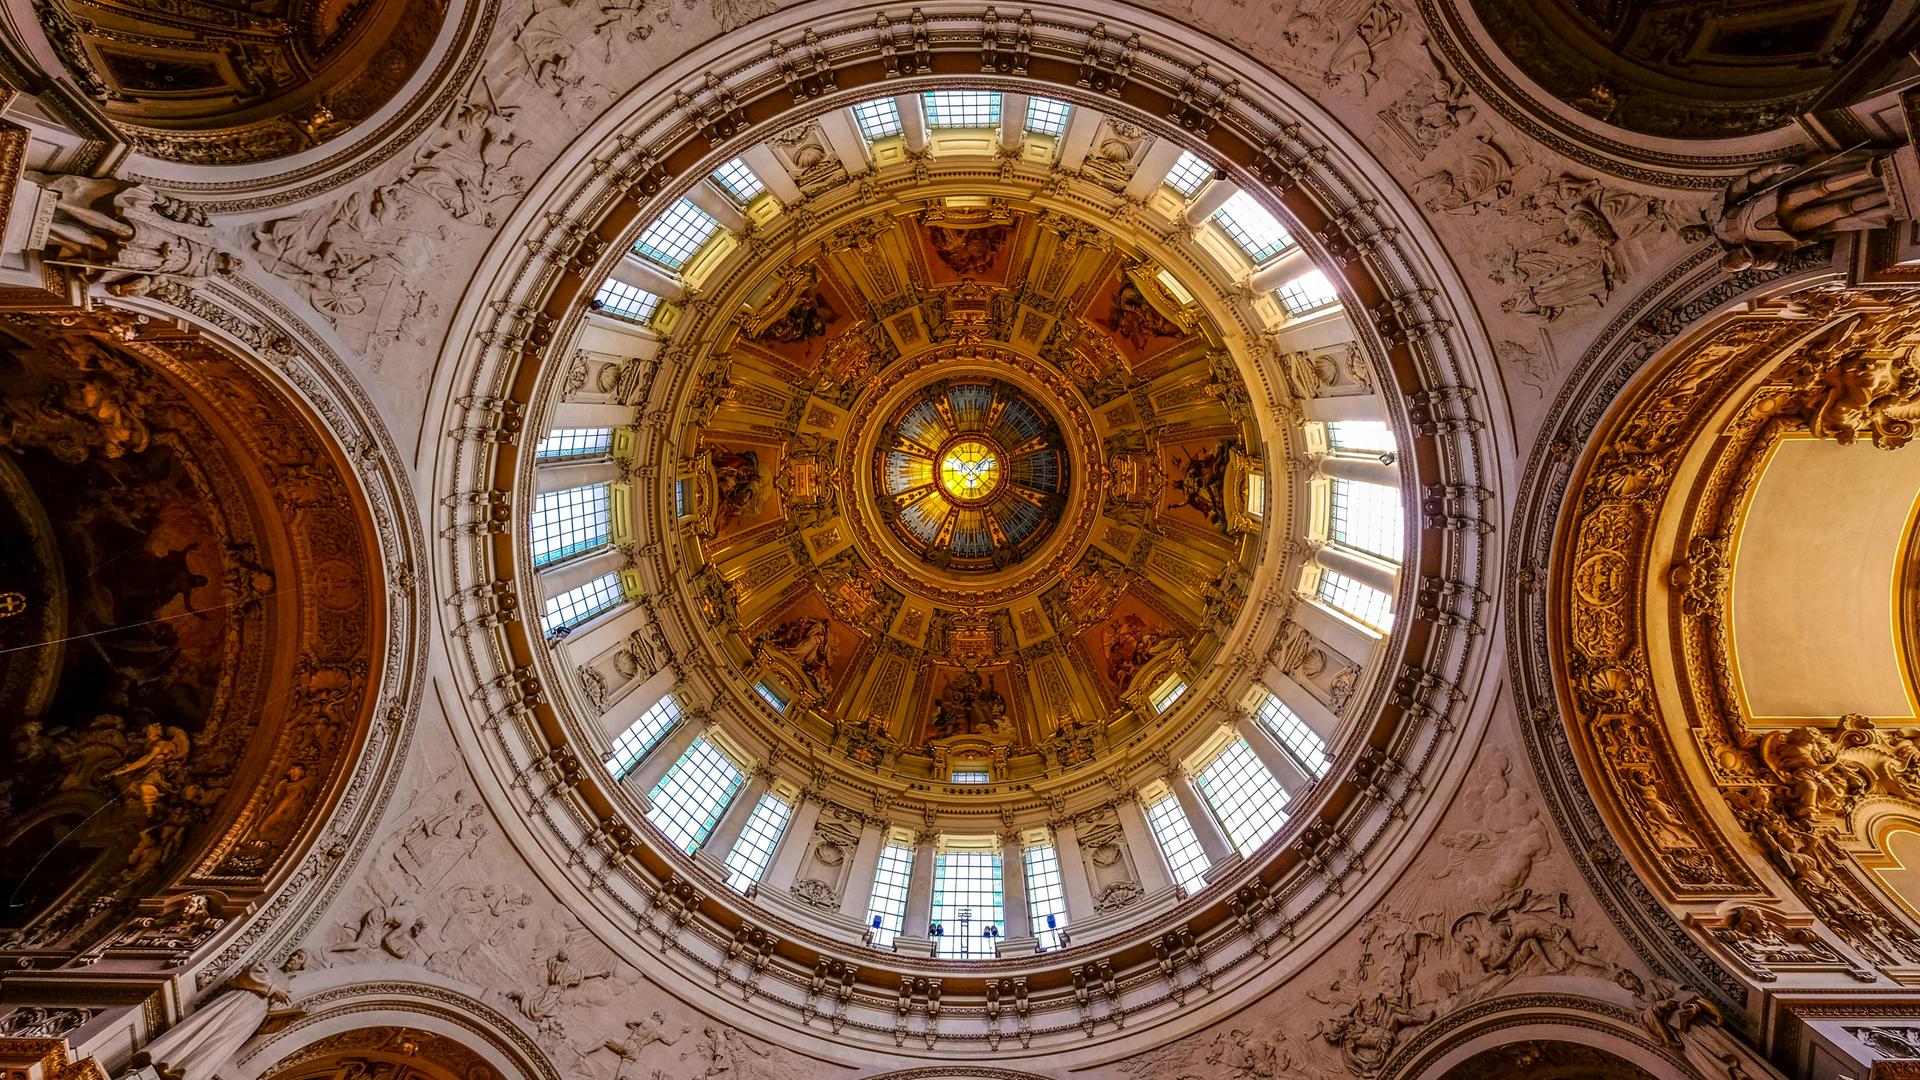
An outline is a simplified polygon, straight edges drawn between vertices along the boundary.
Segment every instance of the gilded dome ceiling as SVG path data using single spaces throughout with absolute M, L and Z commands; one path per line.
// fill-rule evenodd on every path
M 837 751 L 860 765 L 944 778 L 958 763 L 990 764 L 996 778 L 1037 774 L 1090 761 L 1113 739 L 1152 720 L 1185 688 L 1185 672 L 1215 651 L 1238 610 L 1257 551 L 1261 506 L 1249 504 L 1249 480 L 1264 464 L 1260 437 L 1245 419 L 1246 390 L 1225 354 L 1222 334 L 1174 274 L 1073 216 L 1000 200 L 939 197 L 879 211 L 741 285 L 738 315 L 714 338 L 715 365 L 679 437 L 690 468 L 690 505 L 707 609 L 729 652 L 768 704 L 829 737 Z
M 1731 138 L 1777 129 L 1807 110 L 1824 108 L 1901 60 L 1900 43 L 1910 38 L 1911 13 L 1882 0 L 1804 0 L 1795 3 L 1675 0 L 1632 4 L 1590 0 L 1474 0 L 1472 10 L 1509 61 L 1548 93 L 1588 116 L 1636 133 L 1672 139 Z
M 144 154 L 190 164 L 226 164 L 269 160 L 316 147 L 371 117 L 404 86 L 429 55 L 448 12 L 444 0 L 273 0 L 252 4 L 213 3 L 183 10 L 148 0 L 44 0 L 34 5 L 49 42 L 68 71 L 120 136 Z

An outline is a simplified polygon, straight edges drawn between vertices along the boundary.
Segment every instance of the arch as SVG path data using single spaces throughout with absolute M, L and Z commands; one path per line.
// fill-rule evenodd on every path
M 874 1076 L 869 1080 L 932 1080 L 936 1078 L 948 1078 L 952 1080 L 1050 1080 L 1042 1074 L 1005 1069 L 964 1066 L 929 1066 L 891 1072 Z
M 1791 439 L 1847 451 L 1899 446 L 1905 429 L 1885 426 L 1871 408 L 1837 411 L 1822 381 L 1879 319 L 1898 325 L 1912 291 L 1838 277 L 1854 251 L 1851 241 L 1802 254 L 1766 271 L 1726 274 L 1695 257 L 1676 267 L 1618 315 L 1575 368 L 1542 434 L 1521 495 L 1514 551 L 1522 587 L 1510 593 L 1510 658 L 1530 755 L 1569 846 L 1619 925 L 1678 977 L 1735 1007 L 1779 970 L 1814 971 L 1840 989 L 1898 969 L 1920 950 L 1911 918 L 1861 863 L 1873 850 L 1859 817 L 1908 796 L 1892 770 L 1908 739 L 1905 729 L 1859 716 L 1774 717 L 1759 725 L 1737 700 L 1743 686 L 1731 647 L 1739 535 L 1769 451 Z M 1830 790 L 1818 787 L 1828 768 L 1858 783 Z M 1896 333 L 1886 338 L 1885 355 L 1904 355 Z
M 319 972 L 294 978 L 291 988 L 295 1005 L 305 1013 L 287 1026 L 255 1038 L 237 1056 L 237 1070 L 232 1080 L 253 1080 L 301 1075 L 314 1063 L 378 1045 L 381 1030 L 406 1029 L 425 1033 L 465 1052 L 505 1080 L 559 1080 L 559 1070 L 513 1022 L 458 985 L 417 969 L 394 965 L 375 965 L 351 973 Z M 449 1069 L 456 1080 L 476 1080 L 466 1069 Z
M 253 439 L 280 439 L 259 460 L 284 470 L 304 444 L 322 448 L 318 474 L 350 494 L 334 504 L 353 522 L 346 535 L 309 511 L 297 483 L 254 505 L 266 521 L 300 512 L 314 532 L 300 541 L 334 541 L 350 534 L 362 553 L 358 579 L 385 599 L 362 608 L 365 630 L 334 637 L 363 649 L 340 680 L 315 664 L 328 650 L 307 646 L 308 664 L 276 659 L 296 693 L 283 693 L 281 704 L 307 710 L 304 722 L 276 728 L 237 766 L 239 781 L 199 840 L 189 839 L 166 875 L 128 898 L 150 897 L 135 909 L 146 939 L 112 922 L 98 923 L 91 938 L 70 926 L 71 949 L 90 941 L 107 951 L 152 948 L 147 939 L 162 934 L 182 971 L 181 1003 L 210 987 L 245 959 L 280 949 L 317 919 L 355 865 L 394 789 L 411 737 L 425 665 L 425 614 L 414 588 L 420 541 L 410 482 L 370 401 L 348 370 L 306 327 L 268 299 L 249 296 L 244 285 L 216 292 L 170 281 L 136 295 L 97 299 L 87 314 L 52 307 L 10 317 L 16 328 L 47 317 L 74 333 L 109 333 L 157 377 L 180 379 L 191 392 L 205 396 L 212 387 L 247 387 L 221 399 L 221 408 L 249 418 Z M 351 579 L 344 569 L 293 547 L 286 585 L 307 609 Z M 297 748 L 316 736 L 321 718 L 328 718 L 324 784 L 299 784 L 273 756 Z M 298 649 L 329 617 L 313 611 L 282 629 L 279 649 Z M 185 875 L 238 866 L 234 853 L 247 855 L 245 873 L 231 873 L 218 891 L 177 884 Z M 276 846 L 263 856 L 247 843 L 264 821 Z M 272 810 L 290 788 L 306 792 L 299 813 Z M 258 574 L 233 578 L 227 587 L 268 587 Z M 140 332 L 149 324 L 175 327 L 167 336 Z
M 131 948 L 203 938 L 252 894 L 284 878 L 341 792 L 373 719 L 380 659 L 386 647 L 378 542 L 356 482 L 316 420 L 241 357 L 193 336 L 157 341 L 137 335 L 135 317 L 103 308 L 13 318 L 5 329 L 8 435 L 18 498 L 38 498 L 63 553 L 62 566 L 30 574 L 25 604 L 60 603 L 66 618 L 9 649 L 8 683 L 25 662 L 32 708 L 16 709 L 9 788 L 12 812 L 31 824 L 44 808 L 60 808 L 61 836 L 24 875 L 29 878 L 60 865 L 59 844 L 71 842 L 95 851 L 92 859 L 70 861 L 71 886 L 45 911 L 15 910 L 18 940 L 51 949 L 89 944 L 116 915 L 82 906 L 94 894 L 167 897 L 141 915 L 152 932 L 122 933 L 110 945 Z M 223 878 L 221 891 L 174 897 L 175 883 L 189 876 Z M 24 867 L 33 857 L 16 851 L 5 862 Z
M 1620 1073 L 1600 1073 L 1618 1080 L 1639 1080 L 1648 1076 L 1664 1080 L 1705 1080 L 1677 1043 L 1658 1045 L 1633 1011 L 1611 1003 L 1570 995 L 1533 994 L 1482 1003 L 1446 1017 L 1396 1054 L 1381 1074 L 1399 1080 L 1477 1080 L 1481 1077 L 1535 1075 L 1546 1077 L 1561 1075 L 1561 1067 L 1575 1068 L 1574 1075 L 1591 1075 L 1577 1069 L 1619 1063 Z M 1546 1071 L 1536 1074 L 1516 1071 L 1529 1057 L 1509 1058 L 1506 1052 L 1543 1050 L 1537 1063 Z M 1512 1072 L 1480 1071 L 1495 1062 Z

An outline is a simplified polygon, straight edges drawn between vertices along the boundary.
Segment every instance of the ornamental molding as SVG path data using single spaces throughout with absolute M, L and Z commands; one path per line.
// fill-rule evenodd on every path
M 1856 829 L 1860 809 L 1909 800 L 1904 763 L 1913 751 L 1905 734 L 1846 716 L 1820 726 L 1756 732 L 1735 714 L 1723 611 L 1729 582 L 1726 537 L 1742 511 L 1766 448 L 1784 437 L 1827 437 L 1875 454 L 1910 437 L 1902 411 L 1914 394 L 1911 330 L 1880 315 L 1903 297 L 1887 290 L 1845 287 L 1833 281 L 1834 253 L 1825 248 L 1797 253 L 1773 270 L 1724 275 L 1696 253 L 1622 311 L 1573 372 L 1540 437 L 1526 476 L 1510 557 L 1517 565 L 1554 567 L 1510 593 L 1510 663 L 1530 757 L 1568 845 L 1609 915 L 1649 955 L 1738 1008 L 1751 985 L 1781 981 L 1849 988 L 1907 969 L 1920 955 L 1920 937 L 1852 856 L 1868 849 Z M 1682 715 L 1673 715 L 1653 689 L 1670 663 L 1677 674 Z M 1679 521 L 1671 557 L 1654 550 L 1655 523 Z M 1667 590 L 1669 617 L 1658 625 L 1646 615 L 1646 596 Z M 1733 416 L 1710 449 L 1699 433 L 1728 406 Z

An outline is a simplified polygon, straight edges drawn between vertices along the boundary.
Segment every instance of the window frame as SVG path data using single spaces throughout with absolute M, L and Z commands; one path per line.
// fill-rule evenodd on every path
M 1063 935 L 1069 923 L 1064 886 L 1064 877 L 1057 850 L 1051 842 L 1025 845 L 1021 860 L 1028 905 L 1029 926 L 1041 952 L 1061 948 Z M 1054 918 L 1054 926 L 1048 928 L 1044 922 L 1049 915 Z M 1036 861 L 1043 863 L 1036 875 Z
M 1177 796 L 1169 790 L 1165 795 L 1148 803 L 1144 811 L 1158 850 L 1173 880 L 1191 895 L 1206 886 L 1205 876 L 1211 869 L 1211 860 L 1201 844 Z
M 1213 176 L 1218 169 L 1197 154 L 1183 150 L 1181 157 L 1177 159 L 1162 183 L 1176 192 L 1184 199 L 1191 199 Z M 1198 169 L 1198 174 L 1192 181 L 1191 186 L 1184 186 L 1174 178 L 1182 174 L 1183 169 Z
M 1064 137 L 1072 117 L 1073 106 L 1068 102 L 1036 95 L 1029 97 L 1026 114 L 1023 118 L 1023 133 L 1030 132 L 1054 138 Z M 1038 118 L 1043 124 L 1050 123 L 1058 126 L 1036 126 L 1036 111 L 1044 110 L 1047 115 Z
M 644 228 L 632 244 L 632 251 L 639 256 L 677 273 L 682 271 L 714 237 L 724 230 L 718 219 L 683 195 Z
M 928 130 L 967 130 L 998 129 L 1004 113 L 1004 96 L 998 91 L 964 89 L 922 90 L 920 103 Z
M 757 801 L 723 865 L 727 872 L 727 884 L 743 894 L 758 885 L 771 865 L 779 844 L 791 823 L 795 808 L 792 801 L 775 790 L 768 790 Z
M 685 718 L 677 698 L 669 691 L 647 709 L 614 739 L 610 753 L 605 763 L 615 780 L 625 780 L 645 759 Z
M 603 481 L 538 492 L 528 527 L 534 568 L 542 570 L 609 548 L 612 544 L 612 482 Z
M 541 619 L 543 636 L 551 639 L 568 633 L 594 618 L 623 604 L 626 600 L 624 585 L 618 571 L 610 571 L 597 578 L 543 600 Z M 552 617 L 567 608 L 575 609 L 557 620 Z M 580 602 L 588 599 L 598 601 L 590 606 Z
M 865 920 L 873 945 L 877 948 L 892 948 L 897 938 L 903 934 L 913 869 L 916 853 L 911 841 L 901 842 L 906 838 L 889 836 L 883 843 L 874 873 Z
M 536 442 L 534 457 L 537 464 L 552 464 L 586 462 L 605 459 L 613 454 L 614 430 L 610 427 L 594 428 L 552 428 Z M 554 450 L 544 449 L 552 442 L 559 448 Z
M 1005 935 L 1005 871 L 1003 854 L 997 849 L 967 846 L 937 851 L 933 868 L 929 936 L 933 925 L 939 925 L 943 932 L 934 938 L 936 956 L 945 959 L 993 959 L 998 955 L 997 944 Z M 969 920 L 966 931 L 961 932 L 960 912 L 975 914 L 983 906 L 995 917 Z M 994 929 L 991 935 L 983 933 L 989 925 Z M 981 883 L 991 882 L 990 889 Z M 983 940 L 989 944 L 977 946 Z
M 884 139 L 904 135 L 905 126 L 897 101 L 890 96 L 869 99 L 847 106 L 854 120 L 856 129 L 869 146 Z M 866 114 L 865 109 L 883 109 L 890 113 L 889 117 L 871 118 Z
M 745 769 L 718 744 L 703 735 L 695 738 L 649 792 L 646 819 L 684 854 L 693 855 L 706 843 L 746 783 Z M 722 768 L 731 774 L 729 779 L 716 786 L 707 783 L 722 773 Z M 702 800 L 673 797 L 682 794 L 705 796 Z
M 768 190 L 765 183 L 743 157 L 736 156 L 715 169 L 711 176 L 712 181 L 737 205 L 744 209 Z M 748 183 L 740 184 L 737 176 L 729 176 L 729 170 L 744 174 Z M 740 188 L 744 186 L 752 189 L 744 193 Z
M 616 278 L 609 278 L 602 285 L 589 305 L 590 310 L 609 317 L 649 327 L 663 304 L 663 297 Z
M 1264 207 L 1245 190 L 1235 192 L 1211 217 L 1214 222 L 1255 266 L 1263 265 L 1297 246 L 1297 241 L 1283 222 Z M 1269 221 L 1278 234 L 1261 240 L 1251 225 L 1265 226 Z M 1244 209 L 1244 213 L 1236 216 L 1236 208 Z
M 1253 853 L 1284 828 L 1290 816 L 1286 811 L 1292 797 L 1244 737 L 1234 737 L 1194 773 L 1194 786 L 1229 842 L 1243 855 Z

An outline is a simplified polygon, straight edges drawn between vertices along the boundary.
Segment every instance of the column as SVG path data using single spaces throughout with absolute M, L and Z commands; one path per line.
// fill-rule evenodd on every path
M 655 787 L 704 730 L 704 725 L 687 716 L 660 741 L 623 781 L 635 789 L 644 797 Z
M 885 827 L 872 823 L 866 823 L 862 827 L 846 880 L 840 908 L 841 912 L 857 921 L 864 922 L 882 846 L 885 839 Z
M 1186 222 L 1191 225 L 1200 225 L 1210 218 L 1240 189 L 1231 182 L 1226 180 L 1213 180 L 1201 188 L 1187 208 L 1185 216 Z
M 1395 592 L 1395 570 L 1389 566 L 1359 557 L 1339 547 L 1328 545 L 1320 549 L 1314 556 L 1323 567 L 1333 570 L 1386 593 L 1390 596 Z
M 615 266 L 610 276 L 614 279 L 660 297 L 667 302 L 677 302 L 685 298 L 685 286 L 677 277 L 630 252 L 625 253 Z
M 1246 283 L 1250 292 L 1257 294 L 1271 291 L 1297 276 L 1313 269 L 1311 260 L 1302 247 L 1296 245 L 1279 256 L 1272 262 L 1249 275 Z
M 1153 194 L 1164 182 L 1184 151 L 1180 145 L 1168 139 L 1156 139 L 1143 156 L 1140 164 L 1129 181 L 1124 192 L 1129 198 L 1144 199 Z
M 864 175 L 871 168 L 867 153 L 867 145 L 855 126 L 849 111 L 844 109 L 836 109 L 821 116 L 817 121 L 849 176 Z
M 1022 146 L 1025 133 L 1025 123 L 1029 107 L 1028 94 L 1004 93 L 1000 96 L 1002 103 L 999 133 L 999 147 L 1005 151 L 1016 151 Z
M 609 548 L 597 553 L 571 559 L 536 571 L 543 601 L 601 577 L 607 573 L 622 568 L 624 558 L 616 548 Z
M 1067 130 L 1063 138 L 1057 157 L 1059 167 L 1064 170 L 1078 170 L 1083 163 L 1098 132 L 1102 114 L 1092 109 L 1075 107 L 1070 111 Z
M 921 95 L 916 93 L 898 95 L 894 99 L 902 126 L 902 135 L 905 148 L 909 155 L 917 155 L 925 152 L 931 142 Z
M 1094 902 L 1084 860 L 1072 819 L 1053 824 L 1054 844 L 1062 875 L 1063 890 L 1067 911 L 1071 919 L 1088 919 L 1094 915 Z
M 1399 482 L 1398 470 L 1392 465 L 1382 463 L 1377 457 L 1326 456 L 1319 462 L 1319 470 L 1324 476 L 1397 487 Z
M 1211 863 L 1216 865 L 1232 858 L 1236 853 L 1230 841 L 1220 829 L 1190 776 L 1182 771 L 1169 775 L 1166 779 L 1199 843 Z
M 799 201 L 804 196 L 767 143 L 761 142 L 742 151 L 741 158 L 782 205 L 789 206 Z
M 618 427 L 632 423 L 636 420 L 635 409 L 632 405 L 610 404 L 596 404 L 584 402 L 562 402 L 555 405 L 552 414 L 552 428 L 577 428 Z
M 723 865 L 740 836 L 755 807 L 770 788 L 770 775 L 757 769 L 748 775 L 746 782 L 723 812 L 722 816 L 700 849 L 701 854 L 709 854 Z
M 620 480 L 619 467 L 614 461 L 604 459 L 581 462 L 564 462 L 542 463 L 535 469 L 536 492 L 544 492 L 601 483 L 609 483 Z
M 1028 901 L 1024 862 L 1024 848 L 1020 834 L 1016 832 L 1003 840 L 1002 851 L 1003 900 L 1005 919 L 1004 933 L 1007 939 L 1023 939 L 1032 936 L 1031 915 Z
M 1139 801 L 1136 792 L 1135 797 L 1122 800 L 1116 804 L 1116 812 L 1143 890 L 1151 896 L 1169 887 L 1172 881 Z
M 926 938 L 928 934 L 932 901 L 934 864 L 937 854 L 937 833 L 931 830 L 922 830 L 917 836 L 908 892 L 906 914 L 903 924 L 903 936 Z
M 1235 729 L 1290 796 L 1295 795 L 1307 788 L 1313 782 L 1292 756 L 1259 721 L 1250 715 L 1243 715 L 1235 722 Z
M 770 890 L 787 891 L 793 885 L 802 862 L 811 845 L 811 836 L 819 815 L 820 805 L 818 800 L 803 797 L 776 847 L 773 860 L 763 878 L 762 888 Z M 853 891 L 850 881 L 846 892 Z
M 726 195 L 710 183 L 698 183 L 688 193 L 687 198 L 698 207 L 712 216 L 724 228 L 737 235 L 745 231 L 749 221 L 742 210 Z

